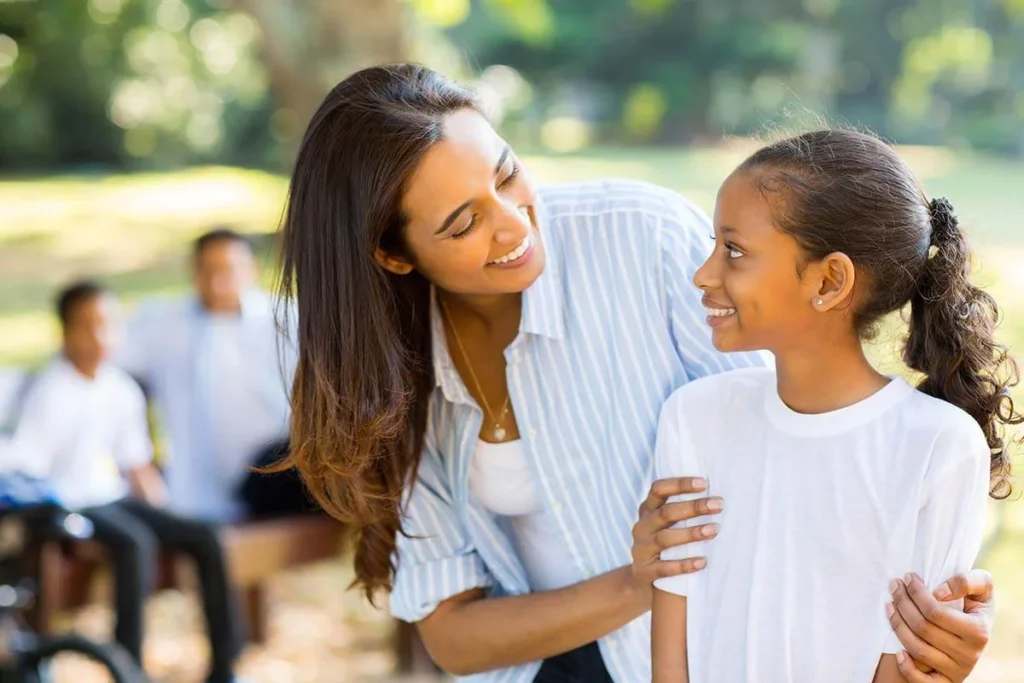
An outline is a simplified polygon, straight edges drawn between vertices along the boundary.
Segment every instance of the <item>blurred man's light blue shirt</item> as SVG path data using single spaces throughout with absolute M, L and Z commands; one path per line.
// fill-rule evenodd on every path
M 278 333 L 273 302 L 264 292 L 254 289 L 244 294 L 240 313 L 232 319 L 208 314 L 195 296 L 158 299 L 142 302 L 129 325 L 124 345 L 118 357 L 119 364 L 143 383 L 155 405 L 170 449 L 164 469 L 171 507 L 178 512 L 228 522 L 242 514 L 242 506 L 236 499 L 236 490 L 246 475 L 259 447 L 286 436 L 290 413 L 288 397 L 295 360 L 292 348 Z

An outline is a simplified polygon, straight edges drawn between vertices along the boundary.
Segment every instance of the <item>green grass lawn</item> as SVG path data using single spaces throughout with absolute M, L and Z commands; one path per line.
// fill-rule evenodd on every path
M 187 251 L 189 239 L 215 224 L 227 224 L 246 232 L 269 235 L 279 222 L 286 190 L 286 179 L 261 172 L 215 167 L 166 174 L 117 176 L 62 176 L 41 179 L 0 181 L 0 364 L 37 364 L 55 349 L 56 333 L 49 309 L 54 289 L 72 277 L 100 276 L 128 300 L 156 292 L 180 290 L 187 286 Z M 1001 337 L 1013 349 L 1024 344 L 1024 235 L 1020 225 L 1024 209 L 1024 165 L 940 149 L 906 148 L 902 152 L 923 180 L 930 194 L 945 194 L 954 202 L 978 252 L 977 282 L 992 288 L 1006 313 Z M 527 165 L 541 182 L 615 176 L 644 179 L 678 190 L 710 211 L 718 185 L 750 149 L 742 142 L 723 149 L 691 150 L 604 149 L 571 156 L 525 155 Z M 983 561 L 997 577 L 1001 593 L 999 622 L 988 668 L 971 680 L 1024 681 L 1024 529 L 1024 506 L 1015 501 L 994 505 L 994 513 L 1007 515 L 1000 539 Z M 901 332 L 895 324 L 878 340 L 872 353 L 885 368 L 899 369 L 893 350 Z M 273 256 L 264 248 L 263 255 L 269 266 Z M 1010 670 L 1022 670 L 1016 679 Z

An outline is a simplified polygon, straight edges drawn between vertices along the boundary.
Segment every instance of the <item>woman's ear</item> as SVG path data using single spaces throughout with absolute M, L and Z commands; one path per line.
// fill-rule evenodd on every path
M 379 265 L 386 270 L 397 275 L 406 275 L 413 271 L 413 264 L 403 258 L 391 255 L 379 247 L 374 250 L 374 258 Z
M 846 254 L 839 252 L 833 252 L 825 257 L 818 265 L 817 272 L 817 290 L 813 303 L 818 310 L 827 311 L 852 302 L 853 291 L 856 274 L 853 262 Z

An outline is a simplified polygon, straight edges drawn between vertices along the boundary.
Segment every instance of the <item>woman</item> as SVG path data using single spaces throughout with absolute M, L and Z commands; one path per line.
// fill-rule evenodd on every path
M 649 479 L 658 412 L 667 395 L 696 377 L 762 363 L 759 355 L 721 355 L 712 346 L 690 278 L 710 248 L 708 221 L 700 211 L 671 192 L 640 183 L 608 181 L 535 189 L 523 165 L 482 116 L 470 92 L 427 69 L 405 65 L 359 71 L 334 88 L 311 121 L 297 158 L 284 226 L 283 293 L 297 298 L 299 359 L 293 390 L 292 463 L 325 509 L 357 529 L 356 582 L 370 595 L 390 589 L 392 614 L 415 624 L 435 661 L 449 672 L 486 682 L 649 681 L 649 611 L 653 578 L 699 570 L 703 560 L 657 561 L 660 548 L 715 536 L 715 527 L 667 532 L 672 523 L 721 510 L 723 501 L 711 499 L 662 507 L 666 496 L 702 489 L 693 481 L 658 482 L 641 507 L 642 519 L 629 534 Z M 918 599 L 900 602 L 902 641 L 911 653 L 929 655 L 948 679 L 970 670 L 980 653 L 991 618 L 947 617 L 944 625 L 921 620 Z

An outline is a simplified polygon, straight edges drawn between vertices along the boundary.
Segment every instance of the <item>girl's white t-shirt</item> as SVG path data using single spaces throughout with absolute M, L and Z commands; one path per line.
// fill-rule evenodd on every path
M 713 518 L 699 518 L 679 526 L 694 526 L 713 521 L 722 525 L 717 539 L 663 551 L 663 559 L 705 556 L 707 569 L 693 574 L 657 580 L 656 588 L 687 597 L 687 642 L 691 683 L 863 683 L 870 680 L 882 654 L 902 651 L 885 615 L 889 580 L 914 571 L 933 589 L 953 574 L 971 568 L 981 545 L 989 485 L 990 450 L 978 424 L 962 410 L 920 392 L 898 378 L 867 399 L 833 412 L 811 415 L 794 412 L 779 399 L 773 368 L 732 371 L 691 382 L 669 397 L 661 413 L 655 457 L 655 477 L 707 476 L 710 495 L 724 497 L 724 511 Z

